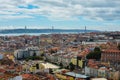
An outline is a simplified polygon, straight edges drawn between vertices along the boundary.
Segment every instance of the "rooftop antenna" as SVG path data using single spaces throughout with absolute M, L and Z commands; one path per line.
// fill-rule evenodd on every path
M 85 34 L 87 30 L 86 26 L 85 25 Z
M 25 31 L 24 29 L 25 32 L 25 36 L 27 32 L 27 26 L 24 27 Z
M 27 26 L 25 26 L 25 31 L 27 28 Z
M 51 34 L 52 41 L 52 45 L 54 41 L 53 39 L 53 36 L 54 26 L 52 26 L 51 31 L 52 36 Z

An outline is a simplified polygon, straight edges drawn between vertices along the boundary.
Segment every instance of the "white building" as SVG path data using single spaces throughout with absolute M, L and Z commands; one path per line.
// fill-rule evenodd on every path
M 40 51 L 38 47 L 28 47 L 25 49 L 20 49 L 15 51 L 14 54 L 15 58 L 17 59 L 21 59 L 26 58 L 32 56 L 40 56 Z

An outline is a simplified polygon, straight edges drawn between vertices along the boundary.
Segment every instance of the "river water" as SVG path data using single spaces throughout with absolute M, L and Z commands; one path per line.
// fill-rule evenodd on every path
M 20 35 L 35 35 L 38 36 L 42 34 L 52 34 L 52 33 L 8 33 L 8 34 L 0 34 L 0 36 L 20 36 Z M 63 33 L 57 33 L 57 34 L 79 34 L 75 32 L 63 32 Z M 54 34 L 54 33 L 53 34 Z

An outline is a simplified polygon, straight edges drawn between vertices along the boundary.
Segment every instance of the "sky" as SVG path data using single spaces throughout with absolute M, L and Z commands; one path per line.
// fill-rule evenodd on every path
M 112 31 L 120 31 L 120 0 L 0 0 L 0 29 L 12 29 L 23 28 L 26 26 L 28 27 L 26 28 L 42 29 L 40 28 L 51 29 L 52 27 L 52 26 L 56 29 L 84 29 L 85 27 L 86 26 L 88 30 L 93 30 Z

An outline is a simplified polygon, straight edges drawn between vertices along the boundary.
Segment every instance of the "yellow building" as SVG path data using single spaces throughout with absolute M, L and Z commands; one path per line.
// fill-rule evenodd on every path
M 72 58 L 71 60 L 72 64 L 77 65 L 77 59 L 76 58 Z

